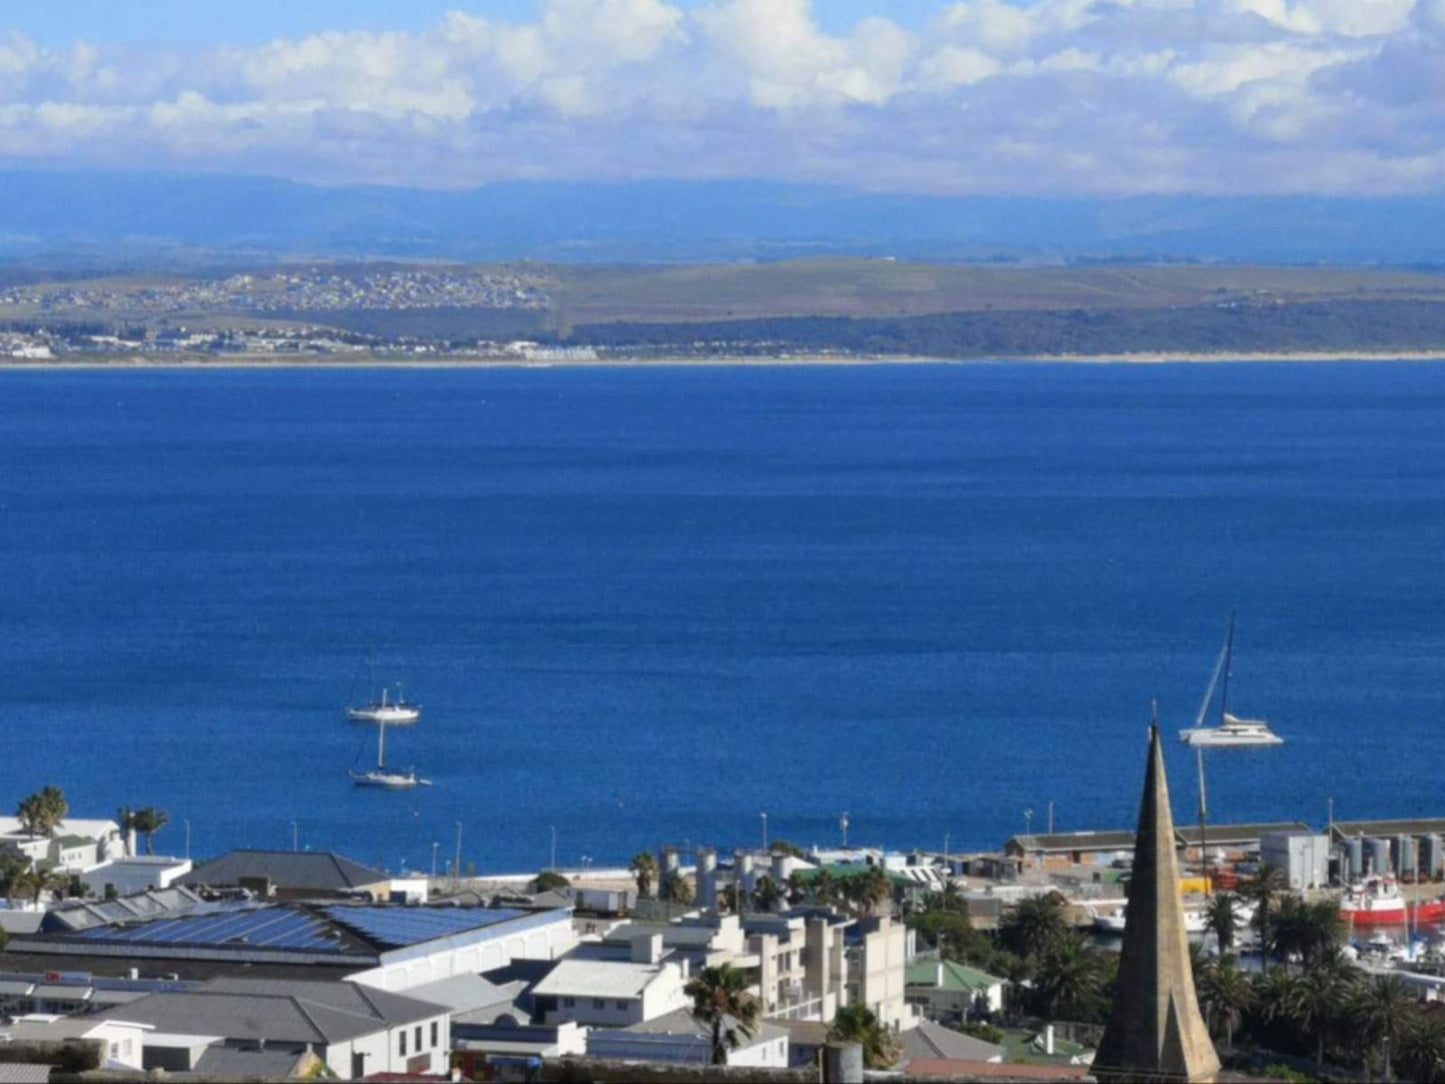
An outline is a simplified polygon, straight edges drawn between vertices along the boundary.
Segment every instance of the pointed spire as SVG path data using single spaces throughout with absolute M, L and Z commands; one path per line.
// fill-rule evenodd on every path
M 1091 1070 L 1099 1081 L 1158 1080 L 1205 1082 L 1216 1080 L 1221 1065 L 1198 1008 L 1179 888 L 1175 834 L 1157 718 L 1150 730 L 1150 748 L 1137 832 L 1115 1004 Z

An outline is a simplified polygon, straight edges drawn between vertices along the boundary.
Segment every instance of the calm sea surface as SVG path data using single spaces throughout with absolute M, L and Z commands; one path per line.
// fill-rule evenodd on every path
M 396 867 L 429 867 L 434 841 L 446 860 L 462 822 L 464 859 L 489 872 L 545 865 L 556 826 L 559 864 L 611 863 L 658 842 L 753 842 L 767 810 L 773 837 L 831 844 L 845 810 L 857 843 L 994 847 L 1053 802 L 1058 829 L 1126 827 L 1134 818 L 1152 696 L 1169 733 L 1192 722 L 1232 610 L 1239 616 L 1232 708 L 1271 720 L 1285 747 L 1210 754 L 1213 817 L 1324 820 L 1330 794 L 1340 817 L 1445 814 L 1445 365 L 1042 366 L 472 371 L 0 373 L 0 808 L 53 781 L 81 814 L 108 816 L 121 804 L 163 806 L 174 819 L 158 843 L 178 852 L 188 818 L 197 856 L 237 845 L 289 848 L 295 819 L 302 844 Z M 426 706 L 421 726 L 389 735 L 389 763 L 417 766 L 436 786 L 405 794 L 357 791 L 346 772 L 374 757 L 374 735 L 341 715 L 370 640 L 383 675 Z M 1191 755 L 1170 744 L 1176 813 L 1189 819 L 1195 798 Z

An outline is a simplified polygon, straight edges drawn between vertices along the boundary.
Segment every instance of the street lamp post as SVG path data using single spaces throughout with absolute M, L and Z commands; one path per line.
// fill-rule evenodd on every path
M 768 815 L 765 811 L 760 814 L 762 827 L 762 847 L 764 851 L 768 850 L 769 843 L 768 822 Z
M 557 867 L 557 830 L 554 824 L 551 828 L 551 852 L 549 869 L 555 872 Z
M 431 878 L 434 882 L 437 878 L 438 866 L 438 856 L 439 842 L 433 841 L 432 848 Z
M 842 836 L 842 846 L 845 851 L 848 846 L 848 831 L 850 823 L 849 813 L 845 812 L 841 815 L 839 823 Z
M 456 840 L 455 859 L 453 873 L 454 884 L 458 888 L 460 887 L 461 871 L 461 854 L 463 825 L 461 821 L 455 822 L 456 832 Z
M 1034 812 L 1031 808 L 1024 811 L 1024 815 L 1026 822 L 1026 835 L 1032 835 L 1032 823 Z
M 299 826 L 297 820 L 291 820 L 292 834 L 292 852 L 299 851 Z
M 183 821 L 185 832 L 185 856 L 188 860 L 191 856 L 191 821 L 186 817 Z

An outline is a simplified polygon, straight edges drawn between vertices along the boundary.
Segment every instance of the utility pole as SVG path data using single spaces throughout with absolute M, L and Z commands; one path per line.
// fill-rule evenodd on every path
M 299 851 L 299 826 L 295 819 L 290 822 L 292 829 L 292 852 Z
M 434 882 L 437 878 L 438 856 L 439 843 L 435 841 L 431 844 L 432 850 L 431 877 Z
M 760 814 L 762 826 L 762 849 L 766 852 L 769 846 L 768 823 L 768 815 L 765 811 Z
M 1026 822 L 1026 835 L 1032 836 L 1032 821 L 1034 816 L 1034 812 L 1031 808 L 1024 810 L 1024 815 Z
M 849 813 L 845 812 L 841 815 L 839 823 L 842 836 L 842 846 L 845 851 L 848 846 L 848 840 L 847 836 L 850 823 Z
M 187 818 L 183 820 L 185 832 L 185 856 L 188 860 L 191 856 L 191 821 Z
M 455 822 L 456 832 L 456 841 L 455 860 L 453 872 L 454 885 L 459 889 L 461 876 L 461 854 L 463 825 L 461 821 Z
M 557 830 L 554 824 L 551 828 L 551 857 L 549 869 L 555 872 L 557 865 Z

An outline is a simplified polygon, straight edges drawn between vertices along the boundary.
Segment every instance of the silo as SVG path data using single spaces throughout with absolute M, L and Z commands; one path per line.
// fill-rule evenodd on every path
M 1390 872 L 1390 856 L 1391 848 L 1389 839 L 1373 837 L 1368 842 L 1369 873 L 1378 876 L 1384 876 Z
M 707 910 L 717 910 L 717 852 L 711 848 L 700 848 L 697 853 L 697 880 L 698 884 L 697 899 L 698 905 Z
M 1416 868 L 1416 861 L 1413 836 L 1400 835 L 1393 838 L 1391 842 L 1391 848 L 1393 864 L 1396 873 L 1402 877 L 1413 876 Z
M 1418 836 L 1420 875 L 1434 880 L 1445 871 L 1445 846 L 1442 846 L 1442 837 L 1436 834 Z
M 1350 837 L 1346 842 L 1347 858 L 1345 874 L 1349 880 L 1357 880 L 1365 876 L 1365 859 L 1364 842 L 1361 837 Z

